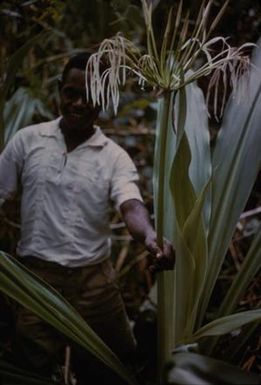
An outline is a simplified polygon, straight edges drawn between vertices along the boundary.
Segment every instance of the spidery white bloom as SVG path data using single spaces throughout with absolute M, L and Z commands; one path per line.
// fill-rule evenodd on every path
M 203 1 L 193 32 L 188 36 L 189 15 L 182 19 L 182 3 L 179 5 L 175 22 L 172 21 L 172 9 L 169 16 L 161 47 L 157 49 L 152 23 L 152 7 L 145 0 L 141 0 L 147 33 L 147 52 L 143 53 L 134 44 L 119 33 L 115 36 L 102 42 L 97 52 L 90 57 L 86 69 L 86 86 L 87 98 L 92 100 L 93 104 L 101 105 L 103 110 L 108 109 L 110 102 L 112 102 L 114 113 L 117 113 L 119 102 L 119 87 L 125 84 L 129 72 L 137 76 L 139 85 L 143 88 L 147 84 L 161 93 L 179 90 L 187 84 L 212 73 L 207 97 L 209 101 L 209 94 L 213 89 L 214 97 L 214 111 L 217 118 L 218 102 L 218 88 L 222 81 L 223 87 L 223 94 L 221 104 L 221 113 L 223 112 L 227 89 L 228 77 L 229 72 L 230 85 L 235 89 L 239 78 L 249 65 L 249 59 L 244 53 L 245 49 L 255 45 L 250 43 L 245 44 L 238 48 L 231 47 L 226 38 L 220 36 L 208 39 L 210 34 L 223 14 L 227 0 L 208 29 L 207 22 L 212 2 L 211 0 L 205 5 L 206 1 Z M 194 69 L 196 61 L 203 56 L 205 59 L 198 68 Z M 222 46 L 221 50 L 215 51 L 217 44 Z M 101 70 L 102 64 L 106 63 L 106 69 Z

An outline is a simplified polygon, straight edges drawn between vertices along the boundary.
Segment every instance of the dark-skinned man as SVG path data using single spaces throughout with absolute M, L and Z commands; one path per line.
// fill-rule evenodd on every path
M 118 287 L 115 281 L 115 275 L 110 257 L 110 231 L 108 214 L 111 200 L 119 211 L 132 237 L 143 244 L 154 257 L 150 269 L 154 272 L 174 268 L 174 252 L 170 243 L 165 241 L 162 251 L 157 245 L 155 232 L 137 186 L 138 177 L 136 168 L 127 153 L 119 146 L 103 134 L 100 128 L 94 125 L 100 111 L 99 105 L 95 107 L 86 99 L 85 78 L 85 68 L 90 54 L 84 53 L 71 58 L 64 69 L 59 87 L 61 117 L 53 121 L 30 126 L 20 130 L 7 145 L 0 157 L 0 204 L 16 191 L 19 180 L 22 186 L 21 215 L 21 238 L 17 247 L 17 256 L 22 263 L 45 280 L 60 292 L 79 312 L 95 331 L 125 363 L 135 350 L 135 341 Z M 17 337 L 14 348 L 29 367 L 45 375 L 51 375 L 56 357 L 63 345 L 62 339 L 55 330 L 24 308 L 19 307 L 17 313 Z M 90 379 L 91 373 L 97 373 L 95 384 L 123 384 L 113 373 L 99 375 L 105 370 L 103 366 L 76 348 L 73 352 L 74 369 L 78 385 L 86 385 Z M 34 341 L 34 347 L 30 346 L 28 350 L 22 340 L 28 336 Z

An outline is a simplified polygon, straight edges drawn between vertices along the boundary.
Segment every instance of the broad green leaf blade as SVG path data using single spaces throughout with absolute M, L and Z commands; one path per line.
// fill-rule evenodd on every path
M 176 340 L 185 339 L 191 335 L 194 328 L 195 317 L 202 289 L 204 284 L 207 268 L 207 239 L 202 217 L 202 209 L 209 182 L 204 189 L 197 200 L 188 175 L 189 146 L 186 137 L 186 133 L 184 133 L 173 164 L 172 185 L 172 194 L 175 205 L 177 218 L 176 229 L 177 227 L 176 244 L 176 297 L 175 320 Z M 182 185 L 175 184 L 175 181 L 182 180 Z M 186 211 L 189 207 L 191 205 L 190 212 Z
M 179 223 L 180 229 L 182 229 L 186 221 L 194 206 L 196 199 L 195 192 L 193 186 L 189 177 L 189 167 L 191 160 L 191 153 L 186 133 L 184 132 L 176 152 L 172 167 L 170 179 L 170 183 L 171 191 L 175 206 L 175 214 L 177 222 Z
M 49 37 L 52 31 L 43 31 L 36 35 L 30 39 L 22 46 L 10 57 L 4 76 L 4 80 L 0 88 L 0 152 L 4 145 L 4 117 L 3 119 L 4 111 L 4 105 L 10 88 L 15 80 L 16 74 L 18 70 L 21 66 L 25 56 L 34 45 L 40 42 L 46 41 L 47 37 Z
M 254 310 L 246 311 L 239 313 L 219 318 L 205 325 L 196 332 L 193 336 L 194 339 L 197 340 L 203 337 L 209 336 L 213 336 L 222 335 L 230 332 L 239 328 L 248 323 L 257 321 L 261 322 L 261 309 L 257 309 L 259 310 Z
M 218 360 L 209 357 L 194 353 L 186 352 L 182 352 L 178 353 L 174 353 L 172 361 L 169 365 L 166 375 L 165 385 L 211 385 L 215 384 L 232 385 L 244 385 L 249 384 L 256 385 L 260 384 L 260 377 L 258 374 L 248 373 L 239 368 Z
M 184 226 L 183 231 L 183 235 L 187 245 L 193 257 L 195 265 L 195 270 L 193 280 L 193 309 L 189 315 L 190 325 L 191 323 L 190 330 L 194 329 L 198 307 L 200 300 L 206 277 L 207 269 L 208 265 L 207 242 L 207 237 L 202 218 L 203 207 L 205 200 L 210 184 L 210 179 L 199 196 L 196 200 L 193 208 Z
M 229 314 L 233 312 L 238 304 L 242 294 L 243 294 L 251 280 L 260 268 L 261 264 L 261 226 L 255 237 L 247 254 L 244 259 L 239 271 L 235 276 L 229 289 L 220 307 L 215 315 L 215 319 Z M 213 350 L 217 342 L 218 338 L 212 338 L 212 339 L 207 346 L 204 352 L 208 354 Z
M 210 137 L 208 125 L 208 118 L 207 109 L 202 90 L 198 87 L 195 82 L 185 86 L 187 103 L 186 111 L 185 128 L 191 152 L 191 159 L 189 167 L 189 175 L 194 189 L 197 195 L 201 192 L 211 176 L 212 172 L 210 149 Z M 204 204 L 204 220 L 207 233 L 208 229 L 210 216 L 210 204 L 211 190 L 209 187 Z M 178 121 L 179 111 L 180 93 L 178 93 L 176 98 L 175 109 L 176 122 Z
M 196 193 L 199 194 L 207 183 L 211 175 L 210 144 L 210 139 L 208 127 L 208 123 L 207 110 L 203 94 L 199 87 L 194 82 L 186 87 L 186 101 L 185 103 L 184 96 L 180 96 L 180 92 L 175 96 L 175 100 L 173 95 L 172 103 L 175 105 L 174 113 L 170 108 L 168 122 L 167 138 L 166 140 L 164 172 L 165 176 L 164 193 L 164 205 L 163 218 L 164 236 L 173 241 L 175 232 L 175 210 L 173 204 L 169 183 L 173 160 L 175 156 L 177 144 L 176 136 L 174 132 L 173 121 L 178 127 L 178 122 L 183 125 L 187 135 L 191 153 L 191 160 L 189 164 L 189 175 Z M 155 213 L 157 213 L 157 199 L 159 180 L 159 174 L 160 170 L 159 159 L 162 136 L 160 126 L 162 120 L 163 106 L 164 102 L 162 97 L 158 102 L 158 107 L 156 133 L 153 180 Z M 204 216 L 206 229 L 208 229 L 208 225 L 210 214 L 210 188 L 206 195 L 204 206 Z M 180 114 L 180 111 L 186 111 L 185 124 L 183 118 Z M 179 132 L 184 130 L 179 128 Z M 186 103 L 186 108 L 183 104 Z
M 23 87 L 19 88 L 5 104 L 4 111 L 4 117 L 5 135 L 4 139 L 6 144 L 16 132 L 21 128 L 31 123 L 32 123 L 32 119 L 35 113 L 40 113 L 42 117 L 50 119 L 54 118 L 50 112 L 44 105 L 41 100 L 31 95 L 30 90 Z
M 208 113 L 202 90 L 194 82 L 186 86 L 187 104 L 187 112 L 185 124 L 185 128 L 190 146 L 191 154 L 191 162 L 189 168 L 189 174 L 196 193 L 199 194 L 207 183 L 211 175 L 212 171 L 210 149 L 210 137 L 208 123 Z
M 243 102 L 241 94 L 241 103 L 238 102 L 238 92 L 230 98 L 228 105 L 225 111 L 224 120 L 215 147 L 213 155 L 213 169 L 212 210 L 209 237 L 208 239 L 209 249 L 209 269 L 206 284 L 204 291 L 205 292 L 198 321 L 198 326 L 202 322 L 206 309 L 208 303 L 216 281 L 237 222 L 240 215 L 244 208 L 256 178 L 260 166 L 261 154 L 261 132 L 260 128 L 261 114 L 260 104 L 261 102 L 261 79 L 260 75 L 261 61 L 261 51 L 260 46 L 256 49 L 253 62 L 257 69 L 251 68 L 248 87 L 245 93 Z
M 168 95 L 168 99 L 165 97 L 161 103 L 158 117 L 157 134 L 155 150 L 154 177 L 154 190 L 156 213 L 156 218 L 161 217 L 161 221 L 156 221 L 162 225 L 162 231 L 164 235 L 171 240 L 175 240 L 175 213 L 170 191 L 169 181 L 176 143 L 176 139 L 174 135 L 173 118 L 173 100 L 174 96 Z M 170 352 L 173 347 L 175 336 L 172 334 L 176 331 L 173 322 L 175 296 L 173 291 L 173 284 L 174 276 L 179 277 L 175 272 L 169 272 L 167 273 L 161 273 L 158 282 L 158 295 L 159 317 L 158 327 L 159 341 L 159 358 L 159 367 L 163 369 L 163 366 L 169 358 Z M 185 113 L 181 113 L 178 121 L 182 123 L 182 127 L 179 127 L 181 134 L 184 130 Z M 180 110 L 186 111 L 186 100 L 180 106 Z M 178 248 L 177 241 L 179 239 L 178 235 L 175 244 L 176 249 Z M 159 226 L 156 225 L 157 231 Z M 166 297 L 166 293 L 170 294 Z
M 241 331 L 237 338 L 234 339 L 227 350 L 226 351 L 226 356 L 233 360 L 234 358 L 248 342 L 249 340 L 257 330 L 259 330 L 260 325 L 260 321 L 257 321 L 246 325 Z
M 206 121 L 206 109 L 202 94 L 194 84 L 186 88 L 186 93 L 180 92 L 177 100 L 175 113 L 177 124 L 176 130 L 178 138 L 176 144 L 176 150 L 170 177 L 170 188 L 175 208 L 176 226 L 176 241 L 175 239 L 176 252 L 175 309 L 175 340 L 188 337 L 193 332 L 197 304 L 198 304 L 206 272 L 207 260 L 207 247 L 206 236 L 202 216 L 203 206 L 206 196 L 207 189 L 202 193 L 201 197 L 197 202 L 197 196 L 192 182 L 191 173 L 195 182 L 197 179 L 198 173 L 195 163 L 198 162 L 197 168 L 202 166 L 202 175 L 200 181 L 197 181 L 198 194 L 204 190 L 209 178 L 211 169 L 209 151 L 205 151 L 205 159 L 201 155 L 199 146 L 209 150 L 209 136 Z M 202 123 L 198 126 L 193 124 L 193 122 Z M 191 227 L 195 228 L 199 231 L 191 231 Z M 190 283 L 188 288 L 187 282 Z
M 30 39 L 26 41 L 27 42 L 16 51 L 14 53 L 10 58 L 8 62 L 8 66 L 7 67 L 5 80 L 2 87 L 1 88 L 1 100 L 6 98 L 7 95 L 10 87 L 13 83 L 16 76 L 17 71 L 21 66 L 25 56 L 34 45 L 38 43 L 42 43 L 44 41 L 51 35 L 51 31 L 50 30 L 48 31 L 44 31 L 34 36 Z
M 192 314 L 194 292 L 193 292 L 195 269 L 195 263 L 192 255 L 184 239 L 183 234 L 177 222 L 176 228 L 177 232 L 176 237 L 176 255 L 175 278 L 175 289 L 174 294 L 175 298 L 174 301 L 175 305 L 174 314 L 174 324 L 173 324 L 175 340 L 172 342 L 175 347 L 178 341 L 186 340 L 187 337 L 192 335 L 192 328 L 190 322 L 191 312 Z
M 244 259 L 239 271 L 235 277 L 218 311 L 217 315 L 218 317 L 226 315 L 234 311 L 239 301 L 242 294 L 243 294 L 251 280 L 261 267 L 261 226 L 251 244 L 250 248 L 247 254 Z
M 0 251 L 0 290 L 26 307 L 77 343 L 85 348 L 116 372 L 130 384 L 136 384 L 129 372 L 110 349 L 96 334 L 87 324 L 84 320 L 70 304 L 57 292 L 49 285 L 32 273 L 16 260 L 9 255 Z
M 191 156 L 189 145 L 185 131 L 183 131 L 183 134 L 179 141 L 172 167 L 170 179 L 170 188 L 175 208 L 176 226 L 175 242 L 176 252 L 176 264 L 175 287 L 175 307 L 174 312 L 175 318 L 173 327 L 175 331 L 175 342 L 180 339 L 185 338 L 185 334 L 191 335 L 193 330 L 189 330 L 188 323 L 192 310 L 194 293 L 193 292 L 195 268 L 196 269 L 194 257 L 190 250 L 183 233 L 183 228 L 186 221 L 193 208 L 196 198 L 188 173 Z

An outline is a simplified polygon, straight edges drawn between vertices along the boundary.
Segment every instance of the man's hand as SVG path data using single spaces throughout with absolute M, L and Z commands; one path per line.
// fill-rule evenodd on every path
M 123 219 L 126 224 L 129 231 L 133 238 L 138 241 L 142 243 L 150 253 L 153 259 L 151 264 L 149 268 L 152 273 L 156 273 L 165 270 L 173 270 L 175 262 L 175 253 L 174 249 L 172 245 L 168 240 L 164 240 L 162 249 L 158 246 L 157 241 L 156 233 L 150 221 L 149 212 L 141 201 L 135 199 L 131 199 L 126 201 L 120 206 Z
M 163 249 L 162 249 L 157 245 L 156 234 L 152 233 L 145 238 L 145 242 L 144 243 L 147 250 L 151 253 L 152 257 L 153 258 L 152 263 L 149 267 L 149 269 L 152 273 L 156 273 L 165 270 L 172 270 L 174 269 L 175 261 L 175 252 L 173 247 L 171 243 L 167 240 L 163 240 Z

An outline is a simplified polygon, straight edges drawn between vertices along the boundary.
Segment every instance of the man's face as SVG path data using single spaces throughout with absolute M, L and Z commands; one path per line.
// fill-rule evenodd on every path
M 73 68 L 68 73 L 65 80 L 60 87 L 60 107 L 64 122 L 66 126 L 70 131 L 79 132 L 87 131 L 92 130 L 94 122 L 98 116 L 100 109 L 99 107 L 93 107 L 92 101 L 87 102 L 86 98 L 85 79 L 85 72 L 81 70 Z

